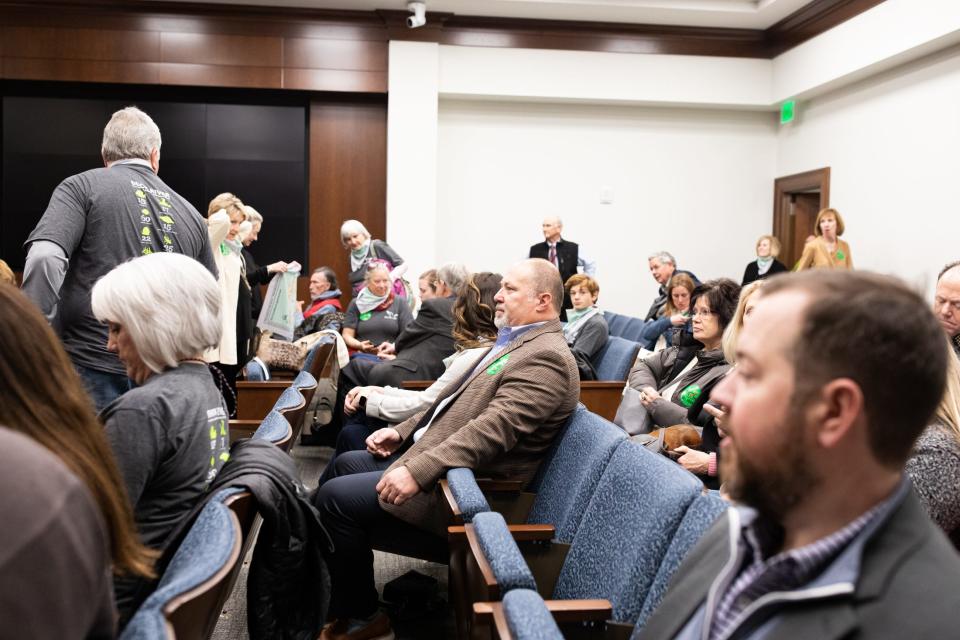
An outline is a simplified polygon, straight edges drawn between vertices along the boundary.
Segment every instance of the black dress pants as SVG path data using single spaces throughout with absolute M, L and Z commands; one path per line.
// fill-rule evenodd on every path
M 331 464 L 334 468 L 314 496 L 314 503 L 320 513 L 321 519 L 333 542 L 333 551 L 326 556 L 331 578 L 330 616 L 334 618 L 360 618 L 372 615 L 378 607 L 379 600 L 374 581 L 374 549 L 418 557 L 435 557 L 441 555 L 446 547 L 445 539 L 392 516 L 382 509 L 375 488 L 387 467 L 394 461 L 395 456 L 385 459 L 377 458 L 365 451 L 351 451 L 338 456 Z

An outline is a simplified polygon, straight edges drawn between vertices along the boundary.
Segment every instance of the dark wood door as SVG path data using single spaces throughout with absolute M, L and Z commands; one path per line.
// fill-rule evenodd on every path
M 808 237 L 814 234 L 814 223 L 820 208 L 821 192 L 809 192 L 785 195 L 789 200 L 786 207 L 788 218 L 785 228 L 784 237 L 779 238 L 782 244 L 780 259 L 784 264 L 791 268 L 799 260 Z
M 775 179 L 773 233 L 781 242 L 781 252 L 779 258 L 788 268 L 792 268 L 801 256 L 806 239 L 813 233 L 815 220 L 818 212 L 829 205 L 830 168 L 824 168 Z

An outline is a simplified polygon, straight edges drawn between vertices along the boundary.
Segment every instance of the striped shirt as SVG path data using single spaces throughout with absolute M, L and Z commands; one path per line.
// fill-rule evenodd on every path
M 709 627 L 709 640 L 722 640 L 731 636 L 756 611 L 746 612 L 747 608 L 763 596 L 777 592 L 783 593 L 799 589 L 814 579 L 879 515 L 886 512 L 890 502 L 896 499 L 900 492 L 896 490 L 891 497 L 878 504 L 841 529 L 808 545 L 769 556 L 783 541 L 783 530 L 779 525 L 759 516 L 743 528 L 740 544 L 744 552 L 741 568 L 724 595 L 720 597 L 715 612 L 705 622 Z

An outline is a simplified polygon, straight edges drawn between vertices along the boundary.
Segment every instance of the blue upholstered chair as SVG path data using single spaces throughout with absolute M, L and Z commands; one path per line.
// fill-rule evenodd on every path
M 552 456 L 542 463 L 536 481 L 536 496 L 526 519 L 526 523 L 549 524 L 555 526 L 555 540 L 570 543 L 579 526 L 586 508 L 614 451 L 627 438 L 622 429 L 587 410 L 581 405 L 577 409 Z
M 255 357 L 245 365 L 245 374 L 244 379 L 253 382 L 260 382 L 270 380 L 270 373 L 269 368 L 260 358 Z
M 661 562 L 636 621 L 634 636 L 636 636 L 659 605 L 668 588 L 670 580 L 688 553 L 697 543 L 702 536 L 728 508 L 728 503 L 713 493 L 699 495 L 690 505 L 671 541 L 670 545 Z
M 625 326 L 622 331 L 621 336 L 625 339 L 640 343 L 643 330 L 646 325 L 643 319 L 633 317 L 629 317 Z
M 249 532 L 256 511 L 252 509 L 252 495 L 236 488 L 227 488 L 215 494 L 201 511 L 164 572 L 155 591 L 145 600 L 122 633 L 121 640 L 154 640 L 166 638 L 191 639 L 210 638 L 223 605 L 229 595 L 239 567 L 245 534 Z
M 608 332 L 610 336 L 616 336 L 620 337 L 627 324 L 629 317 L 605 310 L 603 313 L 608 325 Z
M 605 345 L 595 358 L 597 379 L 605 381 L 625 381 L 640 348 L 638 343 L 610 334 Z
M 485 624 L 494 626 L 500 638 L 515 640 L 562 640 L 563 636 L 547 605 L 538 593 L 529 589 L 515 589 L 506 594 L 502 602 L 490 603 L 482 603 L 477 615 Z
M 546 540 L 535 541 L 529 535 L 519 551 L 536 559 L 534 575 L 538 592 L 558 600 L 604 599 L 610 602 L 613 622 L 631 624 L 636 621 L 674 536 L 690 505 L 702 491 L 702 482 L 679 466 L 633 442 L 621 441 L 614 452 L 587 505 L 568 551 L 561 545 L 544 545 Z M 503 549 L 515 543 L 507 527 L 486 514 L 478 514 L 471 525 L 464 526 L 471 550 L 482 556 L 471 560 L 483 579 L 471 593 L 473 601 L 498 599 L 511 588 L 526 588 L 527 582 L 519 579 L 512 562 L 506 564 L 508 581 L 500 584 L 495 565 L 482 555 L 485 547 L 505 555 Z M 483 522 L 483 544 L 478 535 L 478 521 Z M 559 573 L 552 570 L 559 563 Z
M 276 410 L 272 410 L 267 416 L 256 430 L 251 437 L 253 439 L 264 439 L 276 445 L 285 451 L 288 451 L 292 442 L 292 427 L 286 418 Z
M 448 472 L 445 483 L 449 488 L 448 499 L 452 498 L 451 509 L 464 522 L 471 522 L 477 513 L 494 510 L 500 512 L 509 523 L 549 524 L 556 528 L 556 540 L 570 542 L 579 524 L 585 508 L 616 446 L 626 438 L 624 431 L 579 405 L 557 438 L 555 445 L 542 462 L 536 476 L 526 492 L 492 491 L 485 493 L 469 469 L 454 469 Z

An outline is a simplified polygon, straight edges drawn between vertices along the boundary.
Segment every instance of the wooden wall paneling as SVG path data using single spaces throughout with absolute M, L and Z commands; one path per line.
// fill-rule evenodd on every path
M 104 60 L 124 62 L 156 61 L 160 59 L 160 33 L 130 30 L 112 30 L 105 34 L 103 30 L 51 27 L 5 26 L 2 30 L 3 39 L 8 54 L 21 58 L 44 58 L 78 60 Z
M 232 87 L 278 89 L 282 88 L 282 68 L 276 67 L 231 66 L 198 64 L 177 64 L 163 63 L 158 66 L 158 84 L 205 86 L 218 87 Z
M 385 72 L 388 67 L 388 43 L 384 41 L 377 42 L 349 40 L 337 40 L 318 38 L 284 38 L 283 43 L 283 62 L 285 66 L 293 68 L 317 68 L 347 70 L 378 71 Z
M 282 88 L 296 90 L 371 93 L 387 93 L 387 71 L 370 71 L 284 68 L 283 73 Z
M 295 9 L 285 7 L 119 0 L 0 0 L 0 75 L 15 79 L 188 85 L 349 92 L 386 93 L 387 42 L 392 39 L 436 42 L 453 45 L 770 58 L 876 5 L 883 0 L 815 0 L 765 31 L 659 25 L 642 25 L 464 16 L 429 11 L 427 26 L 410 31 L 404 24 L 408 12 Z
M 281 67 L 283 63 L 283 38 L 268 36 L 225 35 L 219 34 L 161 32 L 160 36 L 161 54 L 161 62 L 260 67 Z
M 82 60 L 17 58 L 4 56 L 0 68 L 0 78 L 20 80 L 62 81 L 68 78 L 75 82 L 122 83 L 140 84 L 156 84 L 160 82 L 160 63 L 146 62 L 129 62 Z
M 349 298 L 349 256 L 340 241 L 339 228 L 344 220 L 354 218 L 364 223 L 374 238 L 384 238 L 386 227 L 386 147 L 387 107 L 385 97 L 375 96 L 340 97 L 329 95 L 316 97 L 310 105 L 309 178 L 309 265 L 304 265 L 304 274 L 322 265 L 331 266 L 337 274 L 341 290 L 346 293 L 344 304 Z

